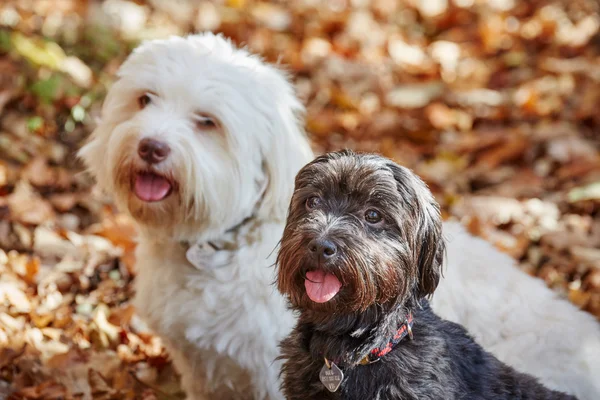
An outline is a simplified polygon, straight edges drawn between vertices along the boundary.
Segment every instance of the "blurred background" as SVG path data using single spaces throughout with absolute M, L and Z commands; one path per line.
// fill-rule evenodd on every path
M 173 0 L 3 0 L 0 4 L 0 320 L 0 399 L 54 399 L 74 397 L 86 399 L 181 399 L 176 377 L 158 339 L 152 336 L 129 304 L 134 268 L 134 227 L 90 183 L 73 155 L 94 126 L 104 96 L 125 56 L 143 39 L 208 30 L 221 32 L 272 62 L 280 62 L 293 74 L 298 93 L 307 107 L 307 129 L 317 152 L 343 148 L 380 152 L 415 170 L 427 181 L 448 218 L 461 220 L 471 232 L 487 239 L 514 258 L 519 266 L 586 311 L 600 318 L 600 3 L 596 0 L 304 0 L 282 1 L 231 0 L 211 1 Z

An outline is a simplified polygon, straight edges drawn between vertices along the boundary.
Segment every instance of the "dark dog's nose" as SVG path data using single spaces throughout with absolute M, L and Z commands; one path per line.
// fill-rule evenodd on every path
M 151 164 L 156 164 L 161 162 L 166 159 L 170 152 L 170 147 L 166 143 L 153 139 L 148 138 L 141 140 L 138 146 L 138 153 L 140 157 L 145 161 Z
M 336 255 L 337 251 L 336 245 L 332 242 L 328 240 L 324 239 L 313 239 L 308 245 L 309 250 L 314 257 L 319 259 L 322 261 L 327 261 Z

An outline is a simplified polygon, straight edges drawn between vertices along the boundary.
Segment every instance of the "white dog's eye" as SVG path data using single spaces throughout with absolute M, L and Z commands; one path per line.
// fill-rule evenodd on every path
M 144 109 L 147 105 L 151 103 L 151 99 L 149 95 L 145 93 L 146 94 L 144 94 L 138 98 L 138 104 L 140 108 L 140 109 Z
M 195 118 L 195 122 L 198 129 L 211 129 L 217 127 L 217 123 L 215 119 L 212 117 L 205 115 L 196 115 Z

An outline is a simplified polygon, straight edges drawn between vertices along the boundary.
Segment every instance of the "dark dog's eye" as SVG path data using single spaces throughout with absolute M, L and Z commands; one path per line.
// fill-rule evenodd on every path
M 315 208 L 319 206 L 321 204 L 321 200 L 319 197 L 315 196 L 310 196 L 306 201 L 306 208 L 310 210 Z
M 381 222 L 382 218 L 379 212 L 375 210 L 371 209 L 366 211 L 364 217 L 367 222 L 371 224 L 375 224 Z
M 144 94 L 138 98 L 138 104 L 141 109 L 144 109 L 147 105 L 151 103 L 151 99 L 149 95 L 148 94 Z

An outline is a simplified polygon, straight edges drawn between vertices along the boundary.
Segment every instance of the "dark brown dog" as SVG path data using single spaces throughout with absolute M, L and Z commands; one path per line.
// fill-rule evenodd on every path
M 532 377 L 515 371 L 482 349 L 461 326 L 441 319 L 430 308 L 426 298 L 434 292 L 440 279 L 444 250 L 441 218 L 438 206 L 427 187 L 415 174 L 385 158 L 374 155 L 359 155 L 344 150 L 319 157 L 299 171 L 278 258 L 278 288 L 290 301 L 292 308 L 300 312 L 299 322 L 290 336 L 281 343 L 283 366 L 283 392 L 288 399 L 495 399 L 574 399 L 569 396 L 545 388 Z

